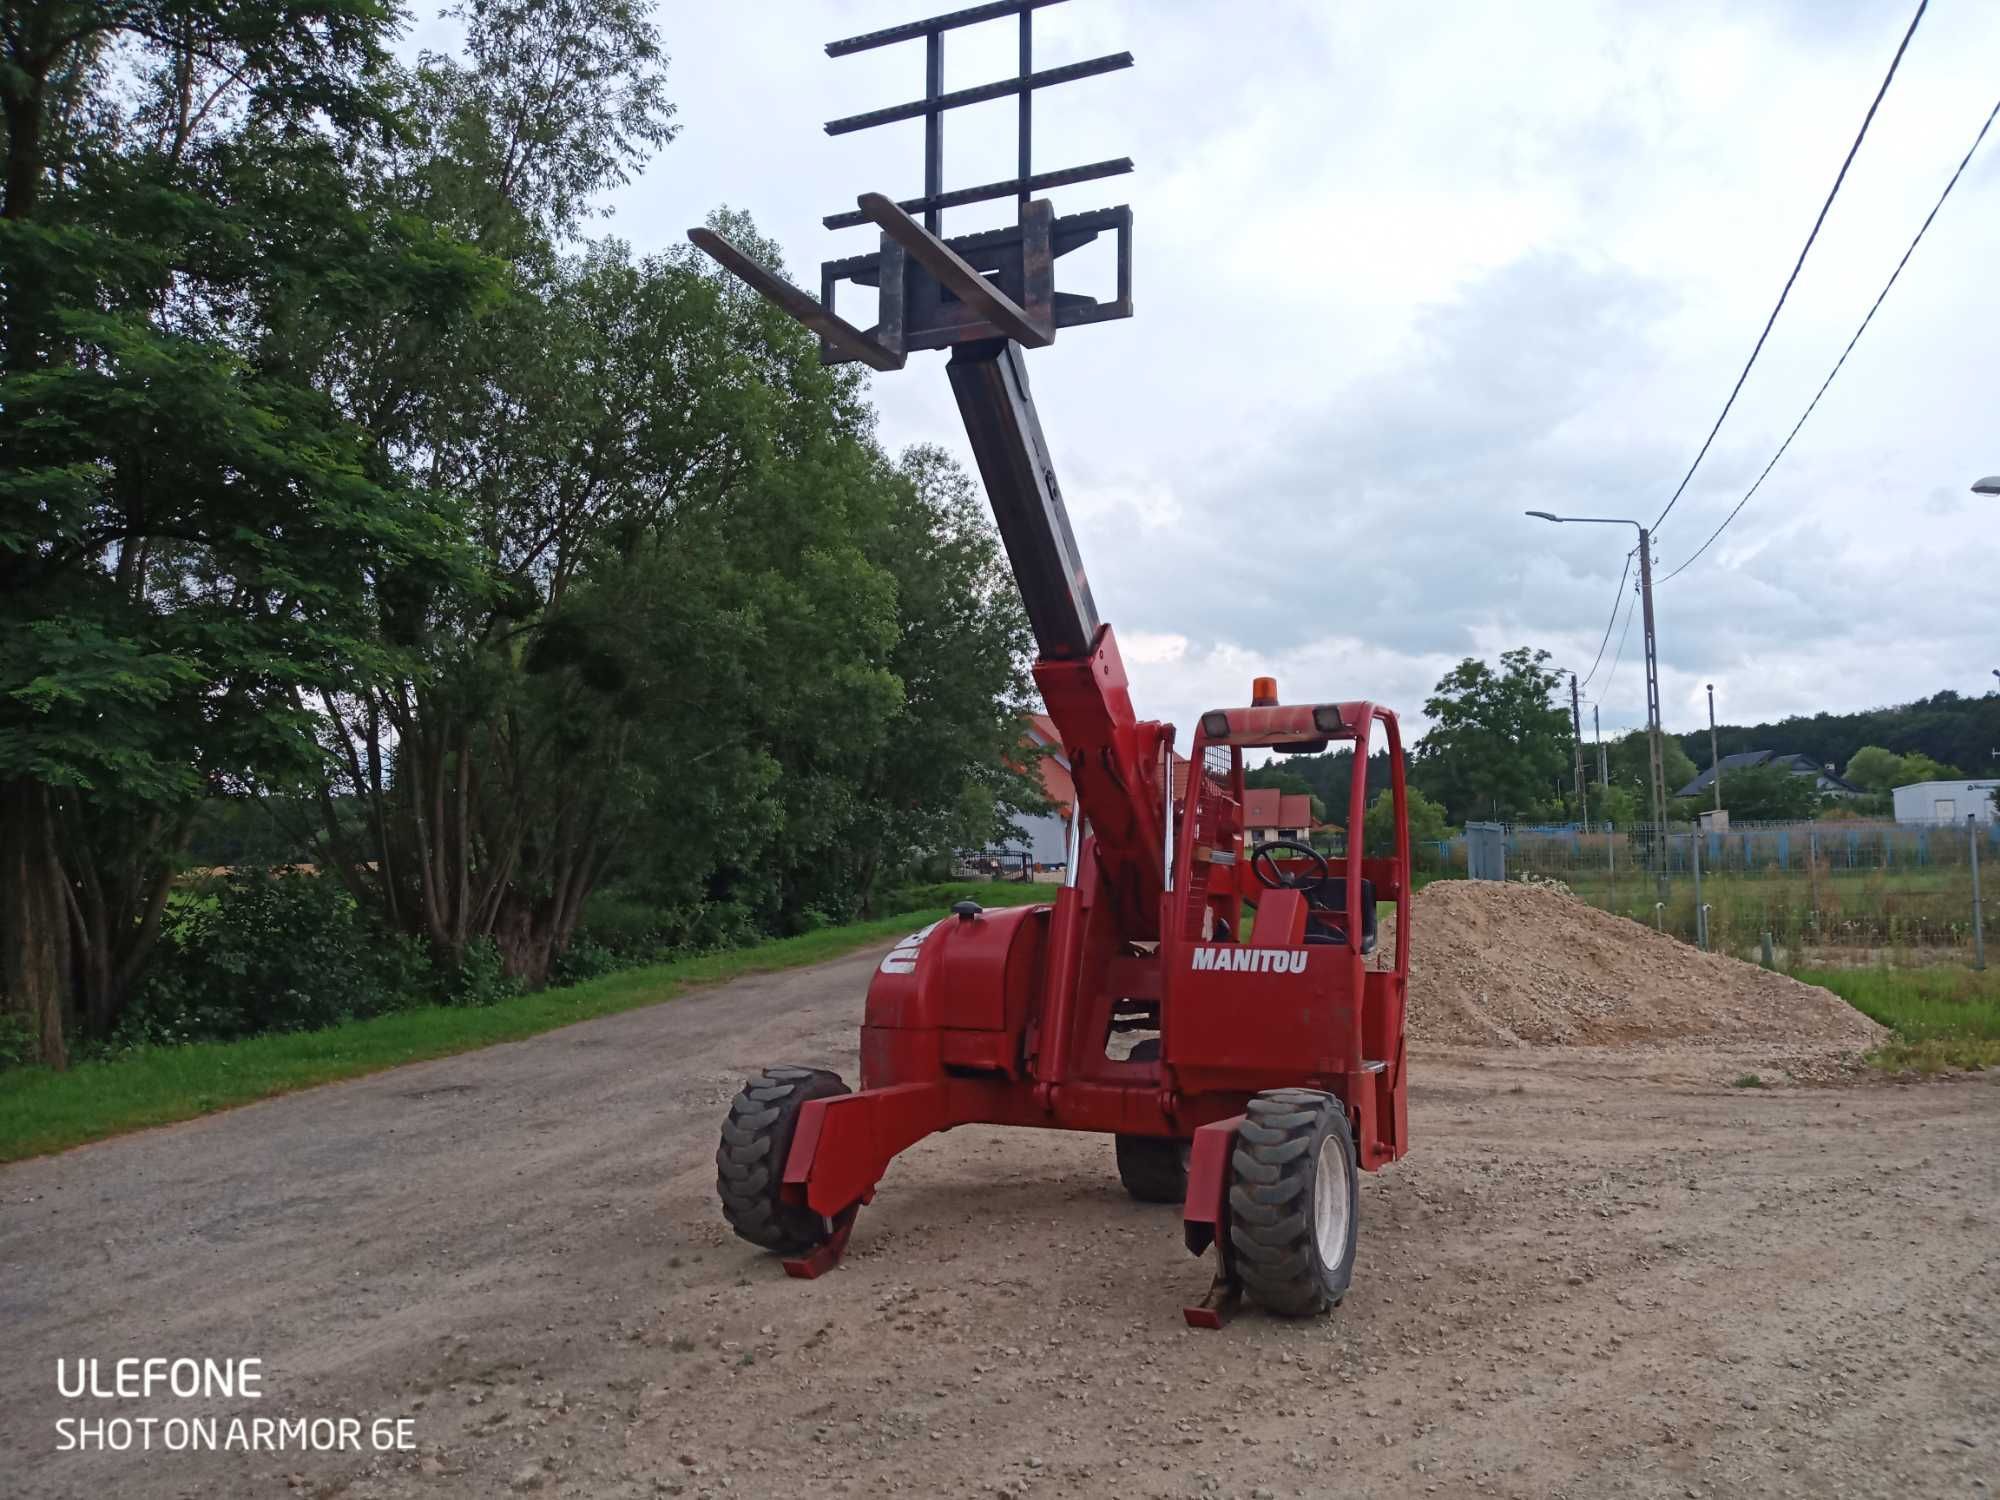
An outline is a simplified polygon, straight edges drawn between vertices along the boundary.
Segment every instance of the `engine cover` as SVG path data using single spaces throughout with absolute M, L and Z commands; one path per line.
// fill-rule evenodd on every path
M 1022 1077 L 1029 1025 L 1040 1009 L 1040 980 L 1050 907 L 1034 906 L 992 910 L 967 919 L 951 916 L 904 938 L 881 960 L 869 987 L 861 1044 L 863 1088 L 934 1079 L 949 1069 Z

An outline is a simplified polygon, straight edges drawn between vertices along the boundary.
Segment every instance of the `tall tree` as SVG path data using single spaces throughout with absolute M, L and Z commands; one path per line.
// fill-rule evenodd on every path
M 1722 798 L 1732 820 L 1736 822 L 1803 820 L 1812 817 L 1819 808 L 1821 800 L 1813 777 L 1797 775 L 1784 765 L 1766 764 L 1725 774 Z
M 852 904 L 865 908 L 882 873 L 923 855 L 999 842 L 1017 811 L 1043 809 L 1039 783 L 1020 766 L 1021 722 L 1029 706 L 1031 638 L 1018 590 L 988 517 L 985 499 L 969 476 L 941 449 L 917 446 L 905 454 L 887 486 L 891 505 L 871 553 L 895 581 L 896 638 L 886 663 L 901 685 L 900 700 L 882 724 L 858 786 L 860 814 L 833 835 L 819 871 L 842 870 Z
M 1650 736 L 1646 729 L 1634 729 L 1610 741 L 1607 747 L 1607 766 L 1613 786 L 1632 792 L 1643 817 L 1651 819 Z M 1696 763 L 1674 738 L 1663 735 L 1661 750 L 1664 785 L 1669 799 L 1698 775 Z M 1731 773 L 1725 772 L 1725 788 Z
M 423 268 L 418 315 L 471 294 L 473 266 L 432 252 L 424 230 L 366 221 L 348 196 L 339 157 L 351 139 L 393 125 L 380 93 L 390 14 L 372 0 L 134 0 L 118 3 L 10 4 L 0 22 L 6 166 L 0 221 L 0 789 L 0 993 L 52 1064 L 65 1061 L 67 1022 L 107 1026 L 151 944 L 193 802 L 216 785 L 311 759 L 311 728 L 290 702 L 299 685 L 353 677 L 378 661 L 365 642 L 371 580 L 382 568 L 445 569 L 450 542 L 424 502 L 376 464 L 339 412 L 263 339 L 267 309 Z
M 1895 778 L 1902 768 L 1903 758 L 1887 748 L 1877 745 L 1866 745 L 1855 751 L 1847 760 L 1843 778 L 1864 791 L 1879 792 L 1890 790 L 1895 783 Z
M 1413 777 L 1428 796 L 1444 805 L 1449 820 L 1529 817 L 1552 801 L 1553 788 L 1570 764 L 1570 718 L 1555 699 L 1560 674 L 1548 668 L 1549 652 L 1518 647 L 1501 655 L 1497 668 L 1469 657 L 1444 676 L 1423 709 L 1434 725 L 1415 748 Z

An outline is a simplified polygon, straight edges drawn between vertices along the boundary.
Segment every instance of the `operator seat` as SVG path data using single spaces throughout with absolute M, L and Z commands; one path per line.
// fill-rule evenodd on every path
M 1347 938 L 1344 926 L 1346 895 L 1346 876 L 1330 878 L 1310 894 L 1305 942 L 1309 945 L 1346 945 Z M 1377 939 L 1377 920 L 1375 890 L 1372 881 L 1362 878 L 1360 885 L 1362 936 L 1359 950 L 1365 955 L 1374 952 Z

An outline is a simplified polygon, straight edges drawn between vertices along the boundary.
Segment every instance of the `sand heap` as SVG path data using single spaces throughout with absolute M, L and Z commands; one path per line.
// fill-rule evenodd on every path
M 1729 957 L 1709 953 L 1551 889 L 1517 883 L 1454 881 L 1435 882 L 1418 893 L 1414 903 L 1408 1026 L 1412 1040 L 1446 1046 L 1541 1045 L 1610 1045 L 1639 1042 L 1780 1043 L 1862 1048 L 1886 1038 L 1886 1031 L 1830 993 Z

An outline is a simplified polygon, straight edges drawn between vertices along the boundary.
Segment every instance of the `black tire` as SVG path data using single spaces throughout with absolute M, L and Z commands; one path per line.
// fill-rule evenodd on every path
M 1186 1200 L 1188 1174 L 1189 1143 L 1174 1139 L 1120 1134 L 1116 1138 L 1116 1157 L 1120 1180 L 1135 1202 L 1180 1205 Z
M 1117 1167 L 1122 1184 L 1135 1202 L 1182 1205 L 1186 1200 L 1189 1142 L 1163 1138 L 1120 1134 L 1115 1139 Z M 1135 1044 L 1128 1056 L 1129 1061 L 1157 1060 L 1161 1054 L 1159 1038 L 1145 1038 Z
M 1351 1285 L 1358 1216 L 1356 1157 L 1343 1103 L 1333 1095 L 1303 1088 L 1262 1092 L 1249 1101 L 1233 1154 L 1229 1200 L 1229 1229 L 1235 1272 L 1253 1299 L 1268 1312 L 1289 1317 L 1311 1316 L 1339 1303 Z
M 738 1236 L 765 1249 L 784 1254 L 799 1254 L 821 1245 L 831 1234 L 828 1220 L 806 1208 L 781 1201 L 779 1196 L 785 1163 L 795 1133 L 800 1108 L 810 1100 L 848 1094 L 848 1088 L 837 1074 L 824 1070 L 792 1066 L 772 1066 L 749 1080 L 733 1101 L 722 1131 L 717 1155 L 718 1189 L 724 1215 Z

